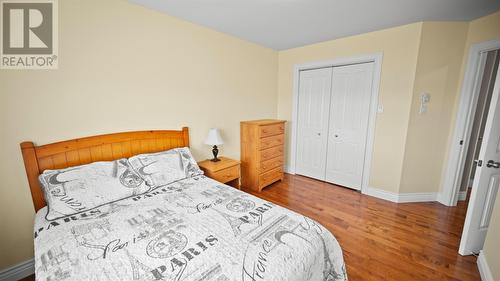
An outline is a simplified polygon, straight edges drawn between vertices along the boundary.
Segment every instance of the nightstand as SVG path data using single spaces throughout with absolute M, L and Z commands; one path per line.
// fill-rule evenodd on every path
M 219 157 L 220 161 L 216 162 L 213 162 L 209 160 L 205 160 L 198 163 L 199 167 L 204 171 L 205 175 L 213 179 L 223 183 L 227 184 L 236 188 L 240 189 L 240 162 L 226 157 Z

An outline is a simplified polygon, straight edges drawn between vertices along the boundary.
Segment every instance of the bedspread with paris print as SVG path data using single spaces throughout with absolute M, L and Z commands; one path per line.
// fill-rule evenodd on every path
M 78 214 L 49 221 L 45 219 L 47 207 L 40 210 L 36 215 L 34 231 L 36 280 L 184 280 L 215 281 L 238 280 L 284 280 L 288 281 L 323 280 L 348 280 L 341 249 L 335 237 L 323 226 L 311 219 L 274 204 L 220 183 L 202 175 L 200 175 L 157 188 L 147 193 L 118 201 Z

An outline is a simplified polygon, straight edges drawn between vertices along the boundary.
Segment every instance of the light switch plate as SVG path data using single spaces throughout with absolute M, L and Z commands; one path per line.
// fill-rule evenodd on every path
M 422 91 L 420 98 L 420 105 L 419 114 L 422 114 L 427 112 L 428 110 L 428 104 L 430 101 L 431 97 L 429 93 L 423 92 Z

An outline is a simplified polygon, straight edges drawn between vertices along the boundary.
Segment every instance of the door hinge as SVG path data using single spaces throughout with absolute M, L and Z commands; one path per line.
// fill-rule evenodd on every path
M 465 141 L 461 140 L 460 139 L 459 145 L 463 145 L 463 142 Z
M 474 163 L 479 167 L 481 167 L 483 162 L 482 160 L 474 160 Z

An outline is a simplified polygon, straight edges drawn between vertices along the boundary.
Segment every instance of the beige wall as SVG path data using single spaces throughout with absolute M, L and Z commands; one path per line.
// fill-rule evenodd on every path
M 471 21 L 469 25 L 469 30 L 467 38 L 467 46 L 470 47 L 470 45 L 481 42 L 498 38 L 500 37 L 500 11 L 492 14 L 475 20 Z
M 239 158 L 239 120 L 276 116 L 277 66 L 277 52 L 198 26 L 122 1 L 59 1 L 59 69 L 52 71 L 0 71 L 0 209 L 0 269 L 32 258 L 33 209 L 18 144 L 25 139 L 41 144 L 78 137 L 113 132 L 152 129 L 178 129 L 182 126 L 190 126 L 191 143 L 195 155 L 199 160 L 210 155 L 210 148 L 201 143 L 209 128 L 213 126 L 221 128 L 226 143 L 221 147 L 223 154 Z
M 422 22 L 403 26 L 325 42 L 279 52 L 278 95 L 278 119 L 292 120 L 292 92 L 293 70 L 294 65 L 308 62 L 347 57 L 360 56 L 379 52 L 383 52 L 383 57 L 379 99 L 384 107 L 384 112 L 377 115 L 372 166 L 369 184 L 371 186 L 395 192 L 399 189 L 406 139 L 416 66 Z M 290 155 L 290 134 L 287 133 L 287 151 L 286 156 L 288 162 Z
M 439 190 L 448 135 L 451 125 L 453 106 L 459 91 L 459 82 L 461 66 L 464 53 L 465 42 L 467 35 L 468 23 L 460 22 L 423 22 L 412 101 L 401 180 L 399 193 L 422 192 L 435 192 Z M 420 97 L 423 92 L 429 93 L 431 97 L 427 112 L 420 114 Z

